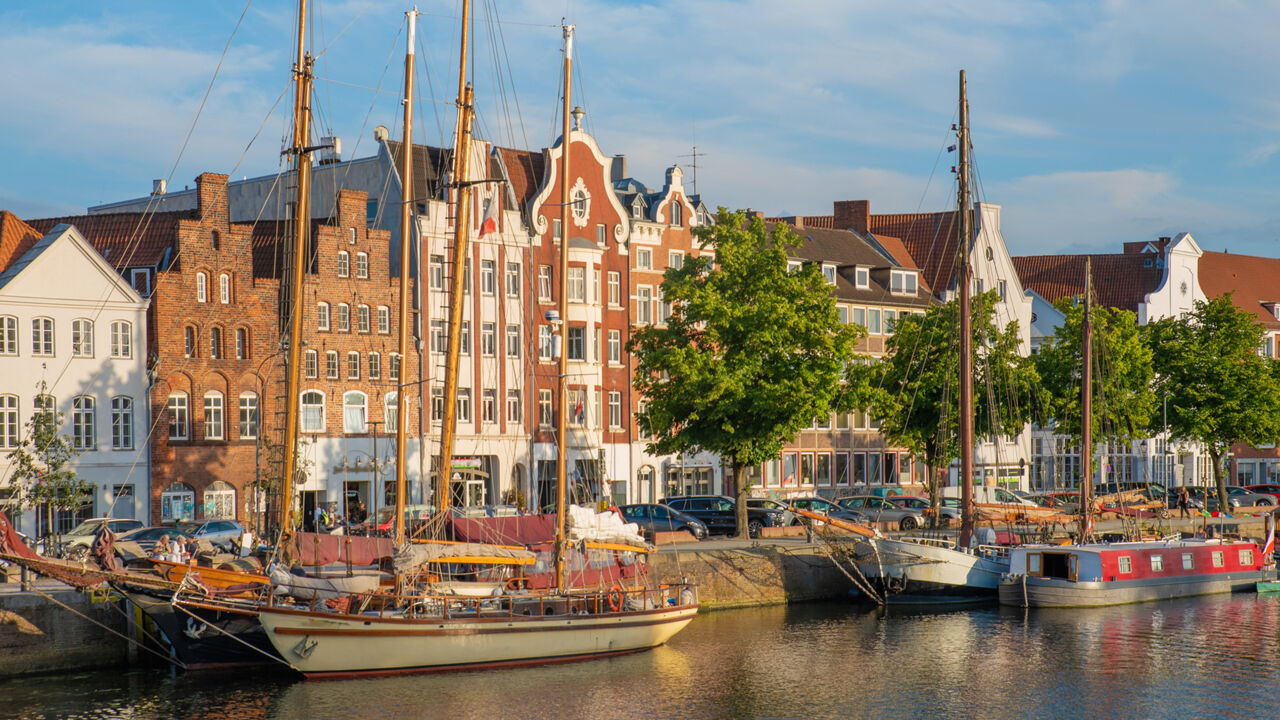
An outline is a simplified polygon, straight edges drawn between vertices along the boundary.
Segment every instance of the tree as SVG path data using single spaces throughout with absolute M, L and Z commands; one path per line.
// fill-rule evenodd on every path
M 1095 306 L 1092 311 L 1093 340 L 1091 437 L 1094 442 L 1130 442 L 1148 435 L 1159 405 L 1152 388 L 1153 378 L 1152 351 L 1132 311 Z M 1066 317 L 1053 337 L 1045 341 L 1033 358 L 1040 378 L 1039 418 L 1043 424 L 1053 424 L 1057 433 L 1072 437 L 1078 447 L 1082 437 L 1081 407 L 1083 306 L 1065 297 L 1056 304 Z M 1082 478 L 1093 478 L 1091 468 L 1081 468 Z
M 8 454 L 13 467 L 12 479 L 19 489 L 17 496 L 19 509 L 45 508 L 51 519 L 59 509 L 74 513 L 92 502 L 95 492 L 93 484 L 78 477 L 75 471 L 68 467 L 80 454 L 67 436 L 58 432 L 64 421 L 64 414 L 38 407 L 26 425 L 23 439 L 17 448 Z M 57 524 L 52 523 L 55 547 L 57 543 Z M 47 397 L 43 383 L 38 397 Z
M 860 400 L 881 423 L 880 431 L 889 442 L 906 448 L 925 459 L 928 489 L 936 509 L 938 502 L 939 472 L 959 456 L 959 345 L 956 340 L 959 328 L 959 302 L 954 301 L 930 307 L 923 315 L 900 315 L 886 348 L 889 355 L 870 366 L 866 391 Z M 1016 435 L 1031 416 L 1029 398 L 1036 381 L 1035 369 L 1019 353 L 1019 329 L 1015 320 L 1002 329 L 997 327 L 996 308 L 999 296 L 993 291 L 973 297 L 971 305 L 974 357 L 974 425 L 977 436 Z
M 718 453 L 732 464 L 739 536 L 747 534 L 748 468 L 775 458 L 802 428 L 831 412 L 840 394 L 843 369 L 851 360 L 863 329 L 841 323 L 830 288 L 816 264 L 789 270 L 787 249 L 800 247 L 802 240 L 781 222 L 768 231 L 762 220 L 720 208 L 714 224 L 693 230 L 701 246 L 716 252 L 687 260 L 681 268 L 667 270 L 662 286 L 663 299 L 672 305 L 667 324 L 638 328 L 627 345 L 638 361 L 633 383 L 648 403 L 636 418 L 641 431 L 652 438 L 646 447 L 656 454 L 707 451 Z
M 1193 311 L 1185 316 L 1165 318 L 1148 326 L 1157 381 L 1156 392 L 1167 396 L 1169 429 L 1174 437 L 1202 442 L 1211 457 L 1220 509 L 1228 507 L 1225 472 L 1230 448 L 1235 442 L 1256 445 L 1275 443 L 1280 435 L 1280 371 L 1275 360 L 1258 354 L 1264 331 L 1252 314 L 1235 307 L 1230 293 L 1206 302 L 1196 302 Z

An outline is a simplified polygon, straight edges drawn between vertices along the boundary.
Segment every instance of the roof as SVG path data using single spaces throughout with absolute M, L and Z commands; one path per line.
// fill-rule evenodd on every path
M 438 195 L 441 177 L 446 173 L 453 155 L 450 150 L 425 145 L 413 144 L 412 161 L 412 197 L 419 205 Z M 394 165 L 398 170 L 401 165 L 401 149 L 404 143 L 397 141 L 387 141 L 387 147 L 391 154 Z
M 834 263 L 839 267 L 864 266 L 874 270 L 904 267 L 869 238 L 848 230 L 833 230 L 805 227 L 792 229 L 805 240 L 802 246 L 789 252 L 791 256 L 812 262 Z M 858 288 L 841 273 L 837 273 L 836 296 L 843 300 L 927 305 L 931 300 L 928 285 L 922 282 L 915 298 L 890 293 L 889 289 L 872 274 L 868 288 Z M 774 223 L 766 223 L 771 230 Z
M 0 211 L 0 271 L 5 270 L 40 240 L 43 234 L 23 221 L 11 212 L 5 211 Z
M 919 269 L 900 238 L 884 235 L 876 235 L 869 232 L 867 235 L 874 241 L 878 243 L 883 250 L 896 262 L 902 267 L 907 268 Z
M 1164 269 L 1157 266 L 1150 254 L 1084 254 L 1078 255 L 1052 255 L 1013 257 L 1012 261 L 1023 287 L 1034 291 L 1053 304 L 1063 298 L 1082 294 L 1084 290 L 1086 257 L 1090 260 L 1095 298 L 1101 305 L 1136 312 L 1148 295 L 1158 289 L 1164 277 Z
M 545 156 L 540 152 L 497 147 L 497 151 L 501 156 L 509 177 L 514 195 L 522 208 L 526 207 L 536 194 L 543 181 L 545 170 Z
M 64 234 L 49 232 L 35 242 L 26 246 L 24 252 L 7 265 L 4 272 L 0 273 L 0 288 L 3 288 L 34 262 L 37 258 L 51 247 Z
M 868 230 L 878 237 L 884 235 L 899 238 L 905 249 L 922 273 L 922 278 L 927 285 L 940 291 L 951 288 L 958 257 L 956 241 L 959 229 L 954 227 L 956 216 L 955 210 L 935 213 L 923 213 L 870 215 L 868 219 Z
M 47 233 L 59 224 L 72 224 L 109 263 L 118 268 L 154 266 L 161 262 L 166 251 L 172 248 L 177 239 L 179 221 L 197 218 L 196 210 L 150 213 L 110 213 L 31 220 L 27 223 L 41 233 Z
M 1270 329 L 1280 328 L 1280 323 L 1269 306 L 1280 301 L 1280 259 L 1242 255 L 1220 252 L 1204 252 L 1199 259 L 1199 285 L 1207 297 L 1215 298 L 1234 291 L 1233 302 L 1239 308 L 1254 315 L 1259 322 Z

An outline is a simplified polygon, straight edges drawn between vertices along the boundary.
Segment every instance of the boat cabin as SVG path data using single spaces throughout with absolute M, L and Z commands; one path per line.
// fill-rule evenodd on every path
M 1010 549 L 1010 574 L 1085 582 L 1108 582 L 1219 574 L 1259 570 L 1266 562 L 1256 544 L 1216 540 L 1143 542 L 1069 546 L 1039 545 Z

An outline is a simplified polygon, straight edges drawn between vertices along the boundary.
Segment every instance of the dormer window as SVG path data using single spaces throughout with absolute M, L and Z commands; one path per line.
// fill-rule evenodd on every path
M 917 278 L 915 273 L 894 270 L 891 274 L 891 291 L 894 294 L 911 295 L 917 295 Z
M 637 197 L 637 198 L 632 205 L 632 209 L 633 217 L 637 218 L 641 218 L 643 215 L 643 203 L 641 199 Z
M 683 223 L 683 206 L 679 201 L 673 200 L 670 206 L 671 216 L 671 226 L 681 226 Z
M 832 285 L 836 285 L 836 266 L 828 264 L 822 264 L 822 272 L 827 284 Z
M 855 287 L 858 289 L 869 289 L 869 268 L 861 267 L 855 268 Z
M 1267 304 L 1268 309 L 1277 320 L 1280 320 L 1280 302 L 1275 302 Z
M 798 260 L 788 260 L 787 265 L 787 269 L 788 273 L 794 273 L 799 272 L 802 267 L 802 262 Z

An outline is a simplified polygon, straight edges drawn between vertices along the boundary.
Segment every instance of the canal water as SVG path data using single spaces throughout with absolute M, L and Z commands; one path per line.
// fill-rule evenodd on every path
M 0 718 L 186 718 L 338 719 L 445 718 L 449 720 L 619 718 L 1221 718 L 1280 716 L 1280 596 L 1242 594 L 1099 609 L 1033 610 L 994 607 L 951 611 L 893 608 L 878 610 L 833 603 L 725 611 L 702 615 L 665 647 L 630 656 L 555 666 L 361 680 L 305 682 L 285 673 L 174 674 L 158 667 L 0 682 Z

